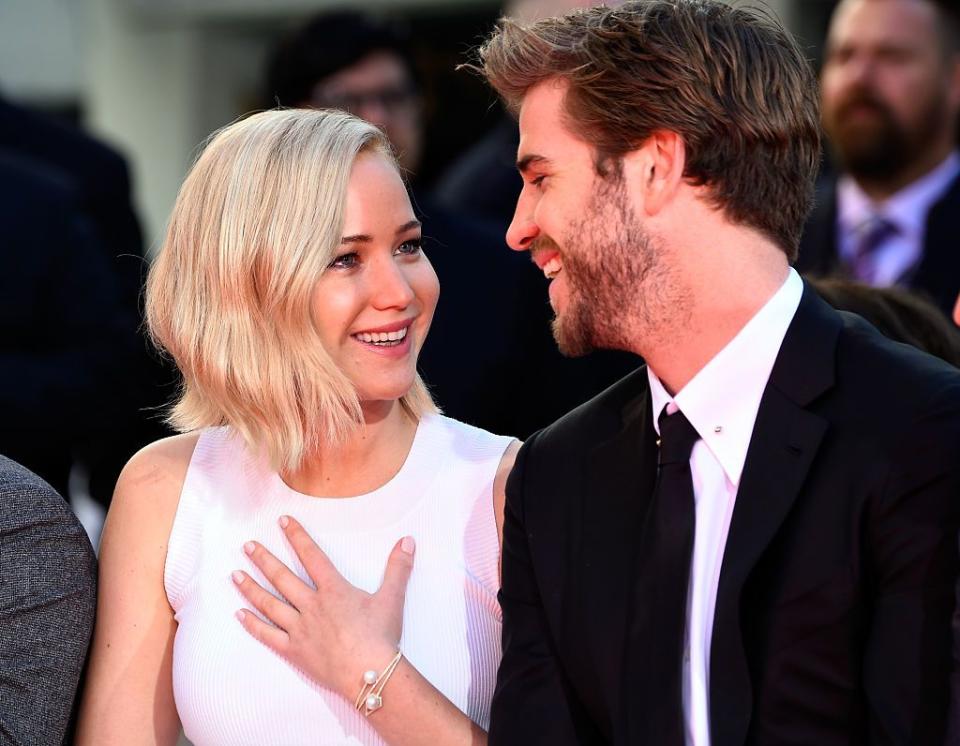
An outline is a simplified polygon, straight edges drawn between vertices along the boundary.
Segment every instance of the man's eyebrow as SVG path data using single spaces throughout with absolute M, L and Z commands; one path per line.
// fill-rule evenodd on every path
M 368 234 L 354 234 L 342 237 L 341 244 L 366 243 L 372 242 L 373 238 Z M 413 229 L 421 227 L 421 221 L 414 219 L 402 225 L 396 231 L 396 235 L 400 235 Z
M 532 165 L 546 165 L 550 163 L 550 160 L 544 156 L 536 154 L 530 154 L 518 159 L 516 166 L 521 175 L 526 172 Z

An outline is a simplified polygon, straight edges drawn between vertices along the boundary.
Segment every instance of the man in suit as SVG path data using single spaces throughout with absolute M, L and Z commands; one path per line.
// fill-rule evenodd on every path
M 0 456 L 0 744 L 57 744 L 69 742 L 68 727 L 92 631 L 95 607 L 96 561 L 85 532 L 60 495 L 38 477 L 9 459 Z
M 108 504 L 121 467 L 142 445 L 170 433 L 155 411 L 172 393 L 173 372 L 151 354 L 140 328 L 139 300 L 145 267 L 141 230 L 132 206 L 130 178 L 126 162 L 119 153 L 81 130 L 0 97 L 0 169 L 5 177 L 0 185 L 0 221 L 5 237 L 0 264 L 6 269 L 18 262 L 26 272 L 22 279 L 14 274 L 0 278 L 0 288 L 9 284 L 14 290 L 0 302 L 0 327 L 6 319 L 5 306 L 33 316 L 12 334 L 3 336 L 3 353 L 14 349 L 33 362 L 43 355 L 51 367 L 58 363 L 63 386 L 86 377 L 90 363 L 109 368 L 111 396 L 87 401 L 86 415 L 96 404 L 96 418 L 63 411 L 55 427 L 37 417 L 31 424 L 32 432 L 61 445 L 36 449 L 14 437 L 14 446 L 0 435 L 0 449 L 35 471 L 66 496 L 66 476 L 74 460 L 82 463 L 89 477 L 88 490 L 104 507 Z M 102 327 L 100 360 L 89 359 L 86 366 L 71 368 L 75 360 L 53 360 L 62 342 L 43 350 L 43 334 L 32 335 L 37 328 L 60 322 L 63 338 L 68 340 L 70 328 L 86 322 L 109 304 L 125 317 L 122 333 L 114 327 Z M 20 302 L 34 291 L 38 266 L 63 253 L 71 269 L 61 262 L 59 274 L 46 276 L 61 293 L 45 310 L 32 313 Z M 70 209 L 82 222 L 83 237 L 64 234 L 60 203 L 44 208 L 43 199 L 63 203 L 63 194 L 69 195 Z M 28 176 L 10 178 L 5 169 L 11 159 L 27 165 Z M 91 341 L 88 334 L 65 343 L 76 347 Z M 28 197 L 44 191 L 45 197 L 25 208 Z M 55 311 L 65 309 L 78 318 L 54 318 Z M 27 382 L 30 389 L 41 389 L 41 379 Z M 29 410 L 34 403 L 27 398 L 16 403 Z M 13 365 L 11 376 L 24 372 L 23 365 Z M 60 403 L 46 400 L 42 407 L 52 409 Z M 83 434 L 67 441 L 66 432 Z M 81 287 L 92 278 L 96 284 Z M 108 382 L 101 376 L 101 388 Z
M 960 253 L 957 249 L 957 236 L 960 231 L 960 156 L 956 144 L 960 111 L 960 13 L 954 0 L 842 0 L 831 19 L 822 74 L 823 124 L 843 174 L 823 180 L 801 246 L 797 269 L 819 275 L 840 274 L 877 286 L 902 285 L 924 292 L 948 315 L 960 287 Z
M 480 70 L 520 116 L 518 166 L 525 182 L 507 238 L 512 248 L 528 252 L 549 278 L 556 342 L 570 355 L 602 346 L 636 352 L 649 364 L 527 440 L 508 481 L 502 557 L 503 658 L 492 706 L 491 744 L 810 745 L 943 742 L 947 721 L 960 510 L 960 373 L 939 360 L 888 341 L 858 317 L 829 309 L 790 267 L 810 202 L 819 155 L 819 118 L 814 77 L 796 44 L 772 19 L 714 0 L 643 0 L 525 25 L 505 20 L 480 51 Z
M 128 369 L 122 362 L 133 355 L 137 322 L 125 307 L 98 234 L 93 230 L 74 184 L 45 162 L 0 147 L 0 314 L 0 451 L 35 472 L 64 495 L 77 445 L 104 438 L 118 425 L 111 415 L 116 400 L 129 401 Z

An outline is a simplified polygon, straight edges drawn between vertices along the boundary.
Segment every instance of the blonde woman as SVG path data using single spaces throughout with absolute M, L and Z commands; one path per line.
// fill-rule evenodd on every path
M 440 416 L 416 372 L 417 355 L 430 325 L 438 294 L 437 278 L 420 247 L 420 230 L 387 142 L 376 128 L 339 111 L 266 111 L 227 127 L 212 138 L 185 181 L 148 281 L 147 313 L 150 332 L 183 373 L 183 388 L 171 419 L 184 434 L 152 444 L 134 457 L 120 476 L 101 546 L 100 593 L 94 643 L 78 728 L 80 744 L 174 744 L 181 725 L 193 744 L 329 744 L 482 743 L 499 655 L 500 618 L 496 598 L 503 487 L 518 444 Z M 470 344 L 470 325 L 464 320 L 464 344 Z

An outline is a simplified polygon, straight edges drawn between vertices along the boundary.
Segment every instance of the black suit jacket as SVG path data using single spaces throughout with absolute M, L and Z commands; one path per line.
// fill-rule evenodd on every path
M 960 523 L 960 372 L 939 360 L 887 340 L 858 317 L 833 311 L 807 287 L 763 394 L 736 501 L 720 574 L 712 640 L 709 692 L 712 746 L 943 743 L 952 660 L 951 630 Z M 646 370 L 641 369 L 527 441 L 508 482 L 500 600 L 504 616 L 504 654 L 492 707 L 491 745 L 635 744 L 634 725 L 658 702 L 638 701 L 631 683 L 644 664 L 629 636 L 636 545 L 656 475 L 656 448 Z
M 960 177 L 958 177 L 939 201 L 934 204 L 927 216 L 923 253 L 920 263 L 905 279 L 905 285 L 924 294 L 949 316 L 960 291 Z M 826 276 L 843 273 L 837 246 L 837 185 L 835 179 L 827 178 L 818 185 L 815 207 L 807 223 L 801 240 L 799 256 L 796 265 L 798 271 L 816 276 Z
M 113 273 L 85 214 L 79 208 L 76 192 L 60 173 L 30 159 L 0 149 L 0 317 L 0 451 L 33 470 L 65 495 L 70 467 L 77 444 L 87 442 L 103 430 L 117 426 L 110 416 L 114 400 L 130 400 L 118 361 L 131 356 L 137 327 L 133 314 L 124 312 Z
M 85 406 L 98 412 L 97 416 L 73 417 L 77 407 L 59 413 L 58 432 L 48 429 L 42 437 L 63 441 L 67 431 L 83 434 L 69 443 L 72 453 L 60 452 L 58 471 L 63 472 L 74 458 L 83 462 L 89 475 L 88 492 L 106 506 L 123 464 L 144 444 L 170 434 L 157 411 L 173 394 L 175 377 L 171 367 L 158 361 L 141 330 L 140 296 L 145 267 L 140 227 L 132 207 L 130 180 L 126 162 L 119 153 L 78 129 L 0 98 L 0 156 L 26 162 L 37 177 L 58 182 L 59 189 L 70 192 L 71 208 L 82 220 L 85 236 L 82 247 L 71 246 L 79 240 L 58 233 L 60 214 L 45 219 L 43 210 L 23 209 L 20 180 L 5 178 L 0 185 L 0 201 L 11 204 L 0 207 L 0 225 L 4 232 L 4 253 L 25 255 L 16 260 L 27 265 L 41 263 L 64 252 L 72 257 L 46 290 L 56 304 L 39 319 L 22 327 L 25 336 L 42 323 L 50 323 L 56 309 L 65 314 L 60 322 L 67 337 L 72 327 L 90 318 L 89 303 L 98 311 L 107 304 L 116 305 L 125 318 L 126 329 L 120 337 L 110 331 L 104 334 L 98 364 L 108 366 L 112 379 L 110 396 Z M 66 493 L 66 483 L 42 463 L 44 453 L 53 450 L 31 445 L 28 450 L 0 440 L 0 446 Z M 22 283 L 15 274 L 0 280 L 16 287 L 11 307 L 33 291 L 34 268 L 29 267 Z M 96 265 L 96 283 L 110 283 L 109 293 L 96 285 L 85 287 L 93 270 L 71 268 L 82 263 Z M 57 373 L 65 381 L 74 376 L 84 377 L 84 370 L 63 365 Z M 44 338 L 35 336 L 33 344 L 39 349 Z M 3 339 L 0 345 L 9 350 L 10 339 Z M 45 408 L 53 412 L 54 404 L 47 401 Z M 66 266 L 77 274 L 69 278 Z
M 0 147 L 46 165 L 58 171 L 72 183 L 78 204 L 94 228 L 98 245 L 109 262 L 124 303 L 132 312 L 137 308 L 144 270 L 143 244 L 141 230 L 132 206 L 129 172 L 124 158 L 109 147 L 79 130 L 51 118 L 22 107 L 0 97 Z

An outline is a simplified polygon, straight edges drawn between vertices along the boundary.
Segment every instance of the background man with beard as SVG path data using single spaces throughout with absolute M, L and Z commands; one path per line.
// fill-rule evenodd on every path
M 924 291 L 948 314 L 960 288 L 960 156 L 956 147 L 960 104 L 960 16 L 954 0 L 842 0 L 831 21 L 822 76 L 823 124 L 844 175 L 824 180 L 802 243 L 797 269 L 815 274 L 843 274 L 876 286 L 903 285 Z
M 939 360 L 889 341 L 858 317 L 830 309 L 791 269 L 819 161 L 819 116 L 814 77 L 798 47 L 775 21 L 716 0 L 640 0 L 615 9 L 598 8 L 528 25 L 505 19 L 480 52 L 480 69 L 520 117 L 518 164 L 524 183 L 507 239 L 553 279 L 549 290 L 559 347 L 574 356 L 595 347 L 632 350 L 649 364 L 527 440 L 508 482 L 502 556 L 503 657 L 492 707 L 491 744 L 640 744 L 653 746 L 771 744 L 942 743 L 946 736 L 951 671 L 957 668 L 951 641 L 960 516 L 960 372 Z

